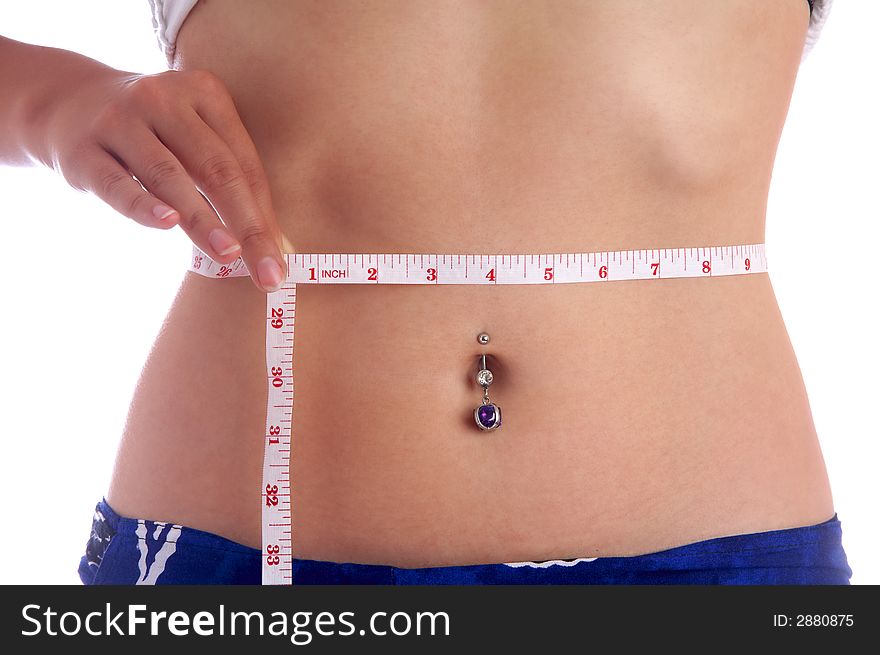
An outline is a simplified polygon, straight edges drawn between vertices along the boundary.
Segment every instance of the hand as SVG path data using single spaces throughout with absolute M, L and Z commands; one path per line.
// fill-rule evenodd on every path
M 69 96 L 59 101 L 47 121 L 45 138 L 52 165 L 73 188 L 92 192 L 120 213 L 148 227 L 167 229 L 179 223 L 192 242 L 218 262 L 230 263 L 241 256 L 256 285 L 263 291 L 273 291 L 281 285 L 287 273 L 281 252 L 282 236 L 272 207 L 268 182 L 255 146 L 240 119 L 228 90 L 217 76 L 206 70 L 181 71 L 171 70 L 153 75 L 141 75 L 111 69 L 96 74 Z

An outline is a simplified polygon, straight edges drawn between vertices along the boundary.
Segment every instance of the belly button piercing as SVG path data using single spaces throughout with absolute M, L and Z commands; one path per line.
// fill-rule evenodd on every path
M 474 410 L 474 414 L 475 420 L 479 428 L 486 431 L 494 430 L 501 426 L 502 419 L 500 406 L 494 404 L 489 401 L 488 388 L 494 378 L 492 372 L 486 368 L 486 354 L 480 355 L 480 366 L 476 378 L 478 384 L 483 387 L 483 395 L 482 404 Z M 489 335 L 485 335 L 487 339 Z
M 483 332 L 478 335 L 477 340 L 481 345 L 486 345 L 489 341 L 489 337 L 488 333 Z

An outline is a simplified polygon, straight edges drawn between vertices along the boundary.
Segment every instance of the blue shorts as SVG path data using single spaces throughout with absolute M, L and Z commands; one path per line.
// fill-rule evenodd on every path
M 396 585 L 481 584 L 713 584 L 735 585 L 808 584 L 850 584 L 851 571 L 841 540 L 841 525 L 836 515 L 815 525 L 713 538 L 643 555 L 417 568 L 299 559 L 293 560 L 293 584 L 392 584 Z M 78 569 L 83 584 L 261 584 L 261 551 L 202 530 L 151 520 L 121 517 L 102 499 L 96 506 L 90 537 Z

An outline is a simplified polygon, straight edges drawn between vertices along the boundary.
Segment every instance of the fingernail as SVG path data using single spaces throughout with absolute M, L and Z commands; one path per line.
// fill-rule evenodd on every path
M 158 204 L 153 207 L 152 213 L 153 211 L 154 216 L 160 220 L 166 220 L 172 217 L 176 213 L 174 209 L 162 204 Z
M 231 235 L 222 228 L 215 228 L 209 233 L 208 238 L 210 244 L 216 253 L 222 256 L 230 253 L 241 248 L 241 247 Z
M 266 256 L 258 262 L 257 269 L 258 279 L 262 285 L 271 291 L 275 291 L 281 287 L 283 279 L 282 269 L 276 260 L 270 256 Z

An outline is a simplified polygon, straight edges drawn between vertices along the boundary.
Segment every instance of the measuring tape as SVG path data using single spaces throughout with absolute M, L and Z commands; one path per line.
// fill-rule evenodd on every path
M 288 276 L 280 289 L 267 295 L 266 330 L 266 357 L 268 393 L 262 486 L 262 584 L 267 585 L 292 584 L 293 547 L 292 542 L 291 482 L 289 478 L 294 393 L 293 350 L 297 284 L 457 284 L 480 285 L 515 284 L 549 284 L 688 277 L 712 277 L 767 272 L 765 244 L 554 254 L 314 254 L 286 253 Z M 241 258 L 228 265 L 217 263 L 195 245 L 189 270 L 209 278 L 243 277 L 250 275 Z

